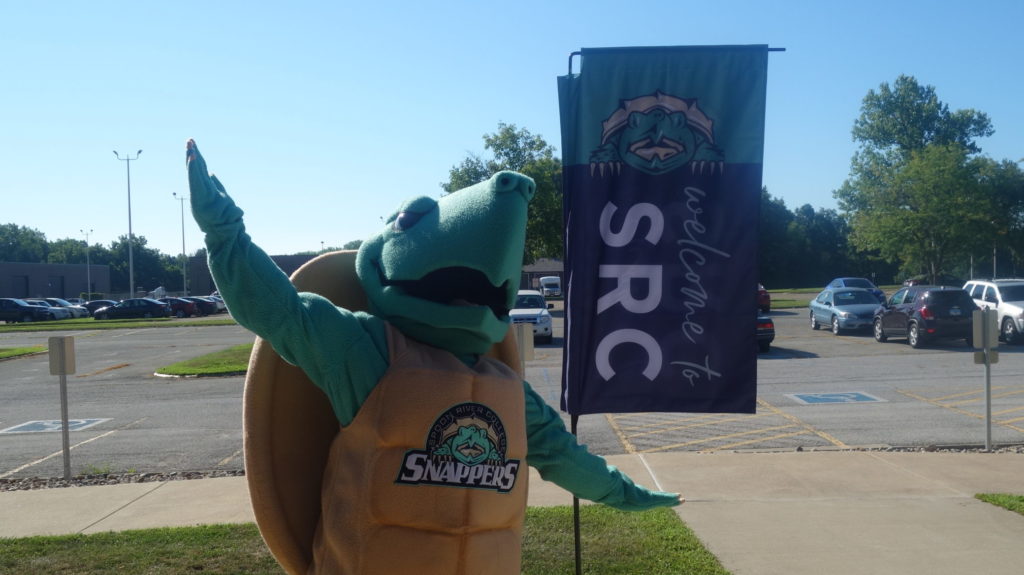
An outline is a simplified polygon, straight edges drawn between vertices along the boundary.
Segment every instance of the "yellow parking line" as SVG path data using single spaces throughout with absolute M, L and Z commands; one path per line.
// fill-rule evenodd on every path
M 960 409 L 952 404 L 946 404 L 939 401 L 930 399 L 911 392 L 897 389 L 896 391 L 908 397 L 922 401 L 938 407 L 947 409 L 977 419 L 984 419 L 984 415 L 980 415 L 966 410 Z
M 757 400 L 758 405 L 767 409 L 780 416 L 801 426 L 811 433 L 840 448 L 847 448 L 846 444 L 827 433 L 816 429 L 798 418 L 790 415 L 778 409 L 762 399 Z
M 744 421 L 766 416 L 770 414 L 758 414 L 756 415 L 748 415 L 740 417 L 735 417 L 709 420 L 699 423 L 678 426 L 641 433 L 630 434 L 630 437 L 638 437 L 666 432 L 671 431 L 675 431 L 687 429 L 692 429 L 714 425 L 722 423 L 729 423 L 739 421 Z
M 614 433 L 615 433 L 627 454 L 631 454 L 636 453 L 636 449 L 623 432 L 617 423 L 613 415 L 611 414 L 605 414 L 607 420 Z
M 994 416 L 998 416 L 1006 414 L 1024 410 L 1024 406 L 1019 406 L 1021 407 L 1017 407 L 999 411 L 993 413 Z
M 896 391 L 908 397 L 922 401 L 941 408 L 947 409 L 966 416 L 981 420 L 985 420 L 985 415 L 975 413 L 956 407 L 951 404 L 944 404 L 919 395 L 911 392 L 897 389 Z M 1020 432 L 1024 433 L 1024 428 L 1018 427 L 1012 424 L 1020 419 L 1013 419 L 1011 420 L 997 421 L 993 419 L 992 423 Z
M 933 398 L 931 398 L 933 401 L 940 402 L 956 398 L 967 396 L 976 395 L 980 393 L 984 393 L 983 389 L 979 390 L 975 390 Z M 1004 389 L 1004 387 L 993 387 L 993 391 Z
M 651 453 L 673 449 L 679 447 L 683 447 L 708 443 L 725 439 L 748 436 L 765 432 L 791 428 L 796 427 L 793 425 L 786 425 L 747 431 L 725 435 L 709 437 L 671 445 L 662 446 L 640 451 L 643 453 Z M 759 438 L 754 441 L 764 440 L 766 438 Z
M 626 431 L 630 431 L 655 428 L 678 425 L 680 422 L 693 421 L 706 421 L 715 419 L 716 414 L 709 414 L 702 417 L 689 417 L 675 418 L 671 420 L 666 420 L 643 424 L 629 425 L 621 425 L 621 428 Z M 623 420 L 636 416 L 632 414 L 628 416 L 619 415 L 614 417 L 618 420 Z
M 782 434 L 764 438 L 757 438 L 741 442 L 720 446 L 714 449 L 715 450 L 731 449 L 764 441 L 774 440 L 803 435 L 809 435 L 808 431 L 804 430 L 786 434 Z

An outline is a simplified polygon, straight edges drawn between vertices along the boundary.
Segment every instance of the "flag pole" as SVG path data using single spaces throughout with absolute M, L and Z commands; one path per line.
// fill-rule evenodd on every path
M 581 546 L 580 509 L 579 497 L 573 495 L 573 516 L 574 538 L 575 564 L 575 575 L 582 575 Z M 577 414 L 572 414 L 570 419 L 571 433 L 577 437 L 577 425 L 579 417 Z

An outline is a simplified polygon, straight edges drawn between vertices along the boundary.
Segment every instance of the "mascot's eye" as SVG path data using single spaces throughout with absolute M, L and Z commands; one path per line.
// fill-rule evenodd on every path
M 394 220 L 392 226 L 395 231 L 402 231 L 407 230 L 414 226 L 422 217 L 424 214 L 421 212 L 416 212 L 404 211 L 399 213 Z

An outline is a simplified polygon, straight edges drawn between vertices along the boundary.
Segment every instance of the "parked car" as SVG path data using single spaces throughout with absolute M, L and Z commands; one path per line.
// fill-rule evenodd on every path
M 94 312 L 93 317 L 98 320 L 128 318 L 170 317 L 171 309 L 168 304 L 148 298 L 132 298 L 121 301 L 115 305 L 98 309 Z
M 100 299 L 102 300 L 94 300 L 87 302 L 83 305 L 90 313 L 90 315 L 93 315 L 97 309 L 115 305 L 119 302 L 112 300 Z
M 833 334 L 838 335 L 844 330 L 850 330 L 871 327 L 876 310 L 880 305 L 875 295 L 867 289 L 861 288 L 830 288 L 822 291 L 814 299 L 809 302 L 809 315 L 811 328 L 817 330 L 823 325 L 829 325 Z
M 880 289 L 870 280 L 866 278 L 856 277 L 841 277 L 834 279 L 825 286 L 827 288 L 850 288 L 852 287 L 866 289 L 876 296 L 879 302 L 885 302 L 885 293 Z
M 1020 343 L 1024 330 L 1024 280 L 995 280 L 991 281 L 977 280 L 972 280 L 965 283 L 963 287 L 969 294 L 978 307 L 984 309 L 992 308 L 996 310 L 1000 328 L 1000 337 L 1008 344 Z
M 227 310 L 226 304 L 221 296 L 214 294 L 208 296 L 204 296 L 206 299 L 211 300 L 215 303 L 217 312 L 226 312 Z
M 196 303 L 198 314 L 204 316 L 217 313 L 217 305 L 214 301 L 204 297 L 192 296 L 180 298 Z
M 0 319 L 8 323 L 18 323 L 38 321 L 45 321 L 55 319 L 54 313 L 50 307 L 44 306 L 33 305 L 23 300 L 15 298 L 0 298 Z
M 45 298 L 46 302 L 55 307 L 61 307 L 66 309 L 70 312 L 73 319 L 88 317 L 90 316 L 90 312 L 85 307 L 71 303 L 69 300 L 65 300 L 61 298 Z
M 34 298 L 28 298 L 23 300 L 32 305 L 36 305 L 50 308 L 54 318 L 59 320 L 72 318 L 72 314 L 70 310 L 58 306 L 54 306 L 44 299 Z
M 756 334 L 758 346 L 760 352 L 768 352 L 775 336 L 775 329 L 773 320 L 770 316 L 758 314 L 757 318 L 756 327 Z
M 529 323 L 533 325 L 533 332 L 535 340 L 541 343 L 551 343 L 553 336 L 552 319 L 548 310 L 553 308 L 553 304 L 547 303 L 541 293 L 535 290 L 518 290 L 513 309 L 509 313 L 512 323 Z
M 972 311 L 979 309 L 966 290 L 957 288 L 934 286 L 911 286 L 901 288 L 878 310 L 873 321 L 873 333 L 877 341 L 884 342 L 891 337 L 906 337 L 908 344 L 916 349 L 931 341 L 942 338 L 956 339 L 963 338 L 971 346 L 973 335 Z
M 166 298 L 159 298 L 158 301 L 165 303 L 171 306 L 172 315 L 179 318 L 190 317 L 199 315 L 196 303 L 195 302 L 181 298 L 168 297 Z
M 758 286 L 758 290 L 757 301 L 760 312 L 769 314 L 771 306 L 771 298 L 769 292 L 765 289 L 763 285 L 759 283 Z

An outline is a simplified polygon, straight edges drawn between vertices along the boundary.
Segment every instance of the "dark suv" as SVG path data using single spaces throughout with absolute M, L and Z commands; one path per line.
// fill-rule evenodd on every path
M 875 314 L 873 321 L 874 338 L 883 343 L 890 337 L 905 337 L 912 347 L 917 348 L 934 339 L 965 339 L 968 345 L 972 345 L 972 312 L 978 308 L 967 292 L 959 288 L 930 286 L 909 286 L 901 289 L 891 296 Z

